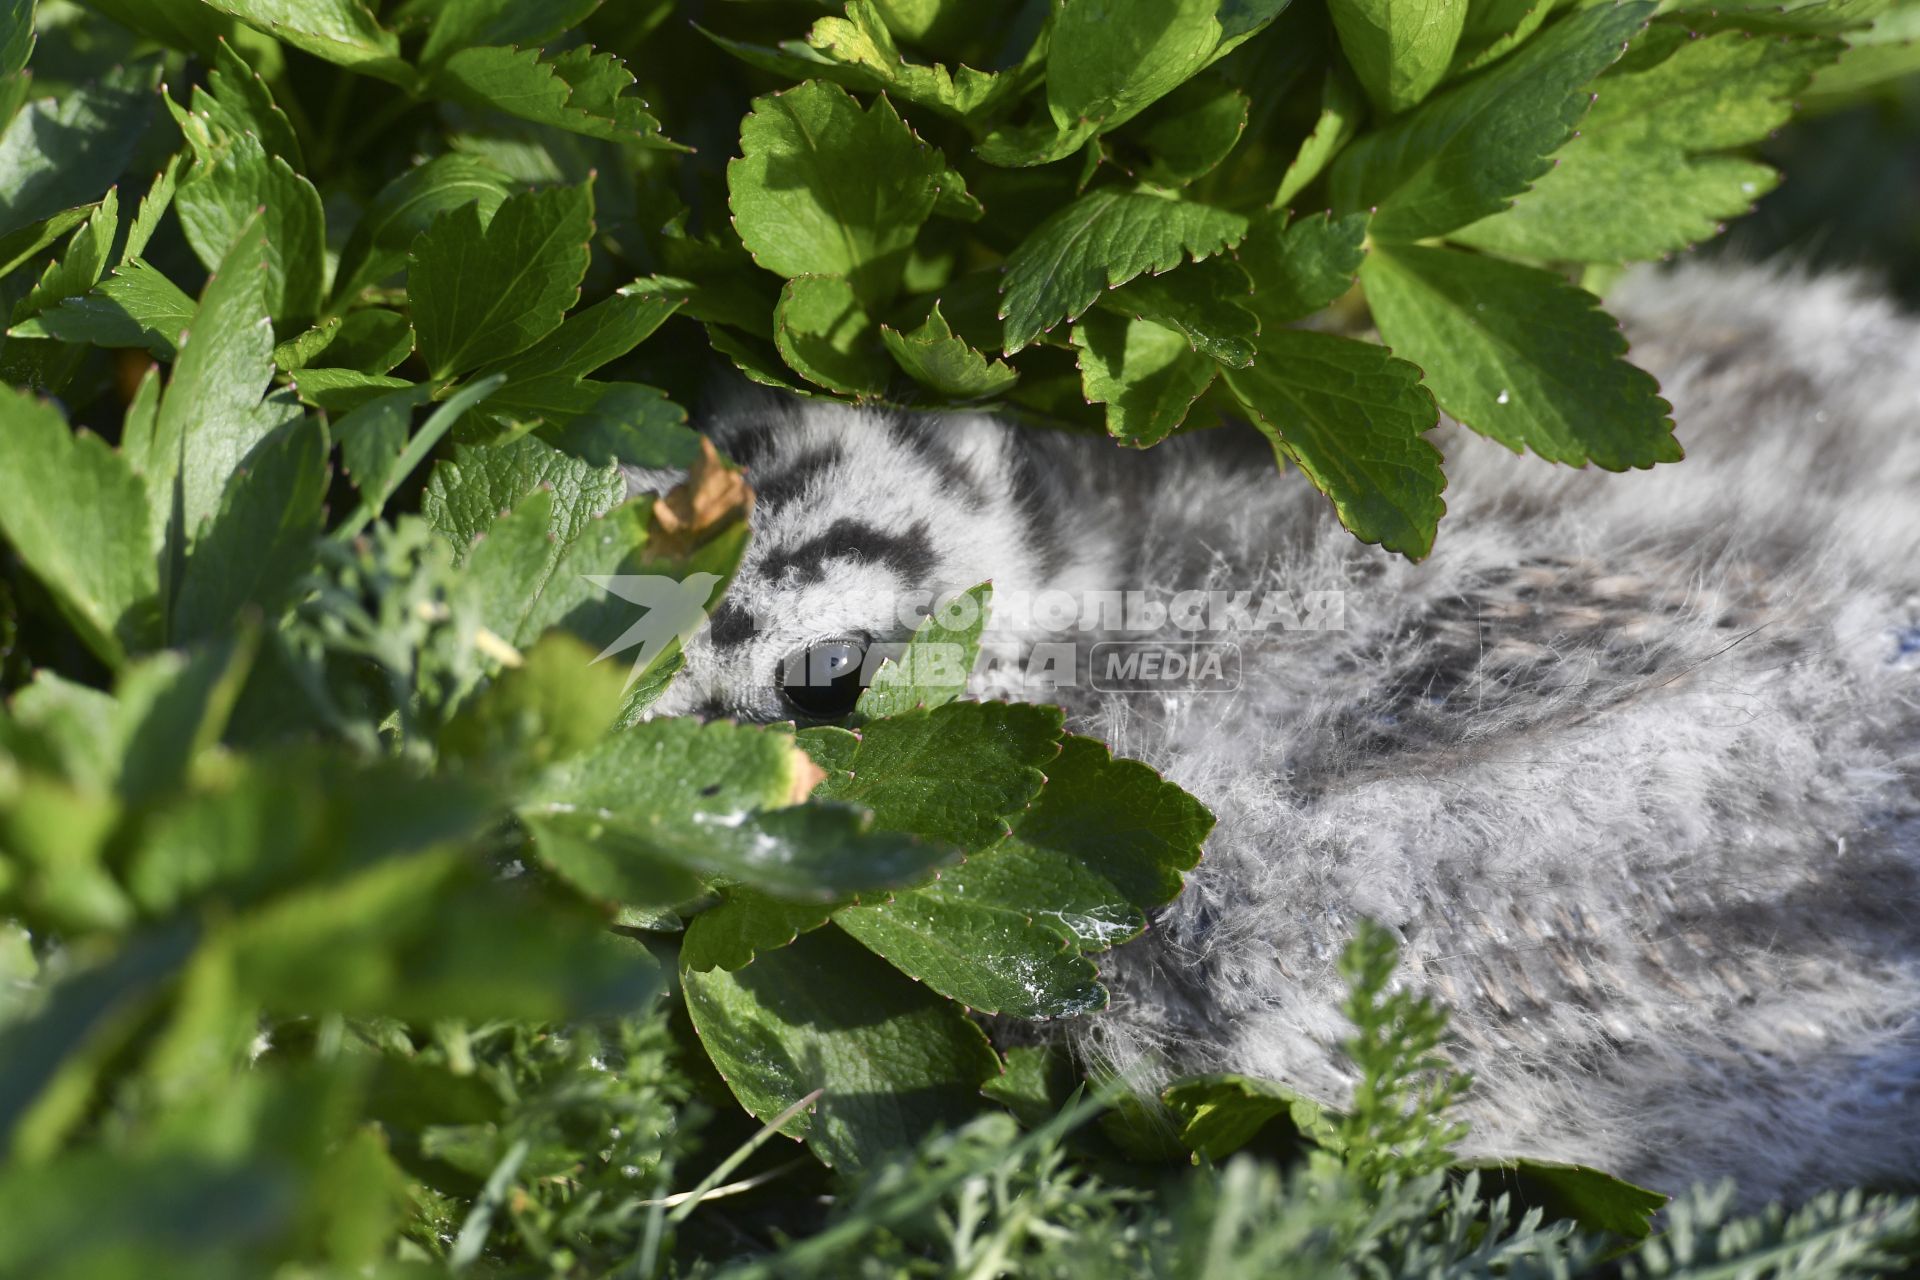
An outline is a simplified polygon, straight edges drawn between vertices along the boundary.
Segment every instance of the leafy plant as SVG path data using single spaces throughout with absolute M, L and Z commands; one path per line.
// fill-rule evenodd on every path
M 856 0 L 843 6 L 548 0 L 15 0 L 0 5 L 0 686 L 0 1273 L 87 1277 L 492 1271 L 643 1275 L 713 1265 L 1112 1274 L 1113 1267 L 1521 1271 L 1598 1257 L 1584 1233 L 1644 1234 L 1649 1195 L 1584 1169 L 1454 1162 L 1441 1012 L 1387 986 L 1392 946 L 1366 931 L 1349 957 L 1358 1090 L 1347 1115 L 1249 1078 L 1187 1081 L 1168 1096 L 1178 1144 L 1132 1099 L 1090 1130 L 1063 1063 L 987 1032 L 1100 1008 L 1099 960 L 1179 892 L 1213 820 L 1189 795 L 1032 705 L 971 702 L 935 649 L 975 653 L 980 628 L 932 620 L 865 694 L 847 729 L 647 718 L 679 664 L 677 637 L 627 659 L 643 577 L 714 602 L 747 544 L 751 487 L 686 421 L 714 353 L 756 380 L 814 396 L 933 407 L 985 403 L 1143 447 L 1227 417 L 1249 420 L 1361 538 L 1422 556 L 1444 510 L 1439 455 L 1422 437 L 1442 409 L 1518 450 L 1621 469 L 1676 459 L 1665 408 L 1589 292 L 1622 263 L 1696 242 L 1776 180 L 1736 151 L 1776 127 L 1808 82 L 1831 101 L 1912 68 L 1911 5 L 1445 4 L 1419 25 L 1363 0 Z M 1683 1202 L 1645 1268 L 1870 1267 L 1911 1230 L 1911 1205 L 1853 1198 L 1727 1227 L 1718 1201 Z M 688 476 L 660 502 L 629 502 L 623 466 Z M 1521 1215 L 1480 1189 L 1498 1183 L 1563 1223 Z M 1155 1149 L 1228 1162 L 1170 1169 L 1138 1159 Z M 1287 1141 L 1314 1153 L 1291 1171 L 1270 1155 Z

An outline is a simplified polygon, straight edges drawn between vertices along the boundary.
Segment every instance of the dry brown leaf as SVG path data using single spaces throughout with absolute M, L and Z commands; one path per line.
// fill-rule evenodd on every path
M 707 539 L 711 532 L 749 514 L 755 497 L 743 473 L 723 462 L 709 439 L 701 437 L 699 456 L 690 467 L 688 479 L 654 501 L 651 553 L 672 557 L 687 555 Z
M 827 772 L 815 763 L 805 750 L 796 745 L 793 750 L 787 800 L 788 805 L 804 803 L 817 785 L 828 777 Z

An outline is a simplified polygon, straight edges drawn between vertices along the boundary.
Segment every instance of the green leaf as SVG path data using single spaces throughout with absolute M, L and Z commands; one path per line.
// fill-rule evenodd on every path
M 1246 231 L 1247 220 L 1236 213 L 1149 193 L 1104 188 L 1084 196 L 1046 220 L 1008 256 L 1003 286 L 1004 353 L 1018 352 L 1063 319 L 1078 319 L 1105 289 L 1118 287 L 1144 272 L 1161 273 L 1177 267 L 1188 256 L 1197 261 L 1234 246 Z
M 380 308 L 369 308 L 329 319 L 275 347 L 275 363 L 279 368 L 291 372 L 312 366 L 350 369 L 371 374 L 384 374 L 399 364 L 413 351 L 412 328 L 404 316 Z
M 159 359 L 173 359 L 180 339 L 193 320 L 196 303 L 155 268 L 139 258 L 126 260 L 84 296 L 69 298 L 17 328 L 17 333 L 30 336 L 42 333 L 64 341 L 125 348 L 143 347 Z
M 219 507 L 187 559 L 173 608 L 169 637 L 173 643 L 190 643 L 225 630 L 246 607 L 252 606 L 271 618 L 290 600 L 301 576 L 312 567 L 328 480 L 326 431 L 318 420 L 300 419 L 283 425 L 247 453 L 244 465 L 222 493 Z
M 1027 704 L 954 702 L 871 721 L 848 751 L 846 730 L 802 729 L 798 741 L 830 775 L 814 792 L 816 798 L 850 803 L 873 810 L 880 829 L 913 833 L 970 851 L 986 847 L 1006 835 L 1008 818 L 1025 807 L 1045 781 L 1040 767 L 1056 755 L 1062 716 L 1057 708 Z
M 1269 1122 L 1284 1117 L 1296 1132 L 1328 1146 L 1338 1137 L 1324 1106 L 1274 1080 L 1235 1074 L 1198 1076 L 1177 1082 L 1165 1091 L 1162 1099 L 1181 1121 L 1180 1142 L 1197 1154 L 1218 1162 L 1250 1143 Z
M 856 715 L 862 720 L 872 720 L 949 703 L 963 695 L 979 653 L 981 638 L 991 612 L 992 584 L 984 582 L 963 593 L 947 606 L 937 610 L 918 626 L 899 656 L 885 658 L 856 703 Z
M 520 353 L 557 327 L 576 299 L 589 259 L 588 243 L 594 226 L 591 185 L 528 192 L 503 200 L 490 221 L 483 222 L 478 206 L 469 203 L 438 214 L 413 245 L 408 283 L 419 350 L 436 380 Z
M 516 394 L 515 386 L 543 379 L 564 379 L 575 382 L 634 349 L 683 304 L 681 298 L 634 284 L 623 287 L 604 300 L 567 317 L 559 327 L 522 353 L 488 367 L 485 372 L 506 373 L 510 384 L 502 394 L 510 401 Z
M 1683 43 L 1670 57 L 1645 70 L 1617 71 L 1598 81 L 1598 96 L 1577 137 L 1558 155 L 1556 165 L 1508 210 L 1455 232 L 1451 239 L 1500 253 L 1545 259 L 1600 261 L 1652 258 L 1710 238 L 1775 185 L 1779 177 L 1763 165 L 1715 152 L 1763 139 L 1791 116 L 1794 96 L 1841 51 L 1838 41 L 1815 38 L 1755 39 L 1742 32 L 1729 31 Z
M 204 0 L 211 7 L 313 56 L 403 85 L 411 84 L 414 74 L 401 59 L 396 36 L 382 29 L 368 8 L 358 0 Z
M 872 396 L 884 389 L 890 370 L 874 339 L 873 324 L 845 278 L 822 276 L 798 276 L 787 281 L 775 312 L 775 343 L 787 365 L 816 384 L 844 395 Z
M 390 391 L 409 389 L 415 385 L 406 379 L 385 375 L 364 373 L 353 369 L 322 367 L 307 367 L 294 372 L 287 387 L 302 400 L 333 415 L 350 413 Z
M 144 253 L 164 214 L 170 209 L 176 192 L 178 172 L 183 153 L 177 152 L 170 156 L 166 165 L 156 176 L 141 202 L 121 252 L 123 262 L 135 259 Z
M 48 266 L 34 286 L 13 308 L 15 323 L 69 298 L 85 295 L 99 279 L 111 254 L 119 219 L 117 188 L 111 188 L 81 228 L 74 233 L 62 255 Z
M 1099 121 L 1086 120 L 1062 131 L 1049 118 L 1023 125 L 1001 128 L 988 135 L 975 149 L 975 155 L 989 164 L 1005 167 L 1028 167 L 1051 164 L 1080 152 L 1099 133 Z
M 812 769 L 789 733 L 724 722 L 661 719 L 642 722 L 609 737 L 598 748 L 561 763 L 530 789 L 517 807 L 525 819 L 593 838 L 610 850 L 642 861 L 659 860 L 795 901 L 834 901 L 862 891 L 913 883 L 954 858 L 950 848 L 881 830 L 865 815 L 841 805 L 792 805 Z
M 496 447 L 455 446 L 450 457 L 436 464 L 421 502 L 421 514 L 463 555 L 473 542 L 487 533 L 501 512 L 517 509 L 525 496 L 541 488 L 552 489 L 551 517 L 545 533 L 564 547 L 579 538 L 592 523 L 626 499 L 626 480 L 612 460 L 593 461 L 571 456 L 537 437 L 526 436 Z
M 1328 306 L 1351 289 L 1363 260 L 1367 215 L 1355 213 L 1336 220 L 1326 213 L 1289 222 L 1273 213 L 1256 220 L 1236 255 L 1253 282 L 1251 305 L 1264 329 L 1274 329 L 1302 321 Z
M 1071 336 L 1079 355 L 1082 386 L 1087 401 L 1106 405 L 1106 430 L 1116 439 L 1141 449 L 1161 441 L 1183 421 L 1192 405 L 1212 383 L 1219 366 L 1195 352 L 1187 336 L 1152 321 L 1102 310 L 1091 312 L 1074 325 Z
M 115 756 L 114 789 L 131 804 L 178 798 L 201 755 L 218 746 L 256 657 L 258 632 L 244 628 L 188 654 L 173 649 L 144 658 L 121 673 L 115 684 L 112 724 L 105 730 L 106 744 Z
M 349 302 L 365 288 L 378 284 L 405 269 L 413 240 L 430 226 L 435 216 L 464 205 L 475 205 L 482 224 L 491 220 L 511 189 L 506 176 L 492 166 L 474 158 L 456 154 L 440 156 L 408 170 L 386 184 L 373 199 L 343 246 L 333 292 L 337 305 Z
M 979 1085 L 999 1072 L 999 1062 L 981 1031 L 954 1005 L 907 978 L 833 928 L 802 934 L 792 945 L 763 953 L 738 972 L 682 970 L 688 1013 L 709 1055 L 742 1105 L 757 1118 L 768 1122 L 817 1088 L 824 1092 L 813 1110 L 789 1121 L 782 1131 L 804 1139 L 823 1162 L 840 1167 L 860 1168 L 979 1111 Z
M 268 154 L 282 158 L 295 172 L 304 168 L 301 148 L 290 120 L 276 104 L 264 80 L 223 39 L 219 42 L 215 68 L 208 72 L 207 89 L 195 88 L 193 96 L 194 110 L 227 134 L 254 133 Z
M 1263 28 L 1286 7 L 1285 0 L 1242 0 L 1226 5 L 1217 0 L 1068 0 L 1055 12 L 1047 66 L 1047 105 L 1056 127 L 1065 134 L 1089 120 L 1108 130 L 1134 116 Z
M 626 92 L 635 84 L 633 75 L 617 57 L 581 45 L 544 59 L 536 48 L 485 47 L 464 49 L 452 55 L 435 73 L 435 86 L 446 96 L 476 108 L 501 110 L 523 119 L 605 141 L 668 147 L 676 145 L 659 135 L 659 121 L 648 112 L 644 103 Z
M 1366 103 L 1357 81 L 1342 63 L 1328 69 L 1322 84 L 1321 104 L 1314 126 L 1289 164 L 1269 204 L 1272 209 L 1290 208 L 1292 201 L 1320 175 L 1359 130 L 1366 111 Z
M 419 431 L 409 440 L 383 481 L 382 486 L 367 495 L 360 508 L 334 532 L 337 539 L 356 536 L 365 525 L 380 514 L 393 489 L 423 462 L 464 414 L 488 399 L 503 384 L 504 375 L 495 374 L 463 384 L 440 404 Z
M 0 13 L 0 75 L 12 75 L 21 71 L 27 64 L 35 44 L 34 21 L 35 0 L 7 0 L 4 11 Z
M 1215 169 L 1235 147 L 1247 126 L 1251 102 L 1244 93 L 1217 78 L 1189 81 L 1155 107 L 1150 122 L 1138 138 L 1150 158 L 1139 174 L 1143 179 L 1165 186 L 1184 186 Z
M 1421 385 L 1421 370 L 1374 344 L 1311 331 L 1278 328 L 1262 336 L 1258 361 L 1249 369 L 1225 371 L 1228 386 L 1280 455 L 1293 462 L 1333 503 L 1341 523 L 1361 539 L 1418 560 L 1431 550 L 1437 522 L 1446 507 L 1440 495 L 1445 483 L 1439 452 L 1422 435 L 1438 423 L 1432 397 Z
M 1500 211 L 1550 167 L 1549 156 L 1567 142 L 1591 101 L 1583 86 L 1620 56 L 1625 43 L 1653 11 L 1651 4 L 1637 0 L 1622 4 L 1602 4 L 1575 12 L 1546 28 L 1507 59 L 1432 99 L 1399 121 L 1360 140 L 1341 155 L 1330 174 L 1336 211 L 1375 210 L 1370 231 L 1377 241 L 1410 241 L 1440 235 Z
M 1034 802 L 1015 819 L 1011 835 L 934 881 L 884 904 L 846 908 L 835 915 L 835 923 L 932 988 L 982 1011 L 1030 1017 L 1066 1016 L 1101 1007 L 1107 998 L 1090 965 L 1065 954 L 1103 951 L 1142 932 L 1148 911 L 1173 899 L 1196 860 L 1213 819 L 1197 801 L 1138 762 L 1113 760 L 1102 743 L 1068 736 Z
M 583 439 L 605 422 L 617 422 L 624 444 L 629 447 L 644 439 L 653 447 L 684 448 L 692 438 L 684 427 L 686 412 L 655 389 L 637 384 L 597 382 L 584 376 L 630 352 L 683 303 L 680 297 L 646 290 L 636 284 L 623 287 L 605 300 L 568 317 L 561 326 L 522 353 L 479 370 L 480 374 L 504 374 L 509 382 L 488 403 L 487 414 L 502 423 L 565 425 L 567 440 Z M 643 461 L 629 454 L 624 461 Z
M 0 237 L 0 277 L 10 275 L 75 228 L 88 220 L 97 205 L 90 203 L 60 212 Z
M 457 758 L 526 773 L 592 749 L 613 726 L 619 710 L 623 677 L 617 666 L 594 663 L 594 651 L 576 637 L 558 631 L 546 633 L 526 651 L 522 664 L 506 671 L 452 720 L 441 735 L 441 751 Z
M 163 548 L 162 584 L 171 583 L 171 566 L 198 541 L 206 522 L 219 510 L 227 485 L 258 445 L 299 410 L 283 393 L 263 399 L 272 371 L 273 332 L 265 307 L 267 247 L 258 222 L 239 236 L 208 283 L 176 361 L 154 425 L 147 480 L 155 499 L 155 545 Z
M 596 530 L 591 524 L 598 512 L 561 511 L 559 496 L 540 489 L 518 497 L 511 512 L 504 510 L 486 526 L 464 561 L 465 573 L 481 622 L 511 645 L 529 644 L 553 621 L 560 608 L 556 601 L 588 598 L 587 584 L 559 576 L 568 552 L 580 538 L 626 534 L 627 522 L 617 519 Z M 638 541 L 619 537 L 618 553 L 623 554 L 637 547 Z M 435 472 L 435 482 L 442 481 L 444 465 Z
M 345 415 L 334 424 L 333 432 L 340 445 L 343 471 L 365 499 L 393 490 L 392 472 L 406 446 L 413 410 L 430 399 L 431 387 L 414 385 L 379 394 Z
M 727 357 L 737 370 L 752 383 L 806 397 L 817 395 L 815 391 L 789 377 L 789 372 L 772 343 L 740 333 L 717 324 L 705 324 L 704 328 L 709 343 L 714 350 Z
M 1242 368 L 1253 360 L 1254 342 L 1262 324 L 1253 312 L 1252 281 L 1236 262 L 1223 256 L 1155 276 L 1142 276 L 1099 299 L 1103 307 L 1183 333 L 1193 350 L 1223 364 Z
M 79 968 L 55 987 L 36 1015 L 10 1025 L 0 1036 L 0 1136 L 15 1150 L 27 1111 L 68 1065 L 91 1072 L 99 1067 L 85 1062 L 85 1046 L 119 1047 L 132 1029 L 129 1024 L 150 1008 L 159 988 L 176 974 L 193 949 L 194 931 L 182 923 L 134 934 L 118 951 L 100 963 Z M 9 1263 L 19 1256 L 21 1236 L 32 1239 L 40 1214 L 29 1220 L 12 1213 L 7 1216 L 7 1239 L 0 1246 L 0 1260 Z M 22 1193 L 58 1185 L 41 1165 L 8 1189 L 8 1205 L 17 1207 Z M 71 1257 L 71 1235 L 49 1251 L 49 1257 Z M 97 1172 L 110 1174 L 122 1164 L 105 1161 Z M 102 1182 L 97 1178 L 84 1182 L 97 1196 Z M 61 1203 L 62 1195 L 48 1200 L 49 1209 Z M 8 1162 L 17 1171 L 25 1167 L 16 1159 Z
M 6 461 L 0 468 L 0 527 L 18 557 L 45 587 L 89 648 L 110 666 L 121 666 L 128 653 L 150 645 L 156 629 L 155 601 L 159 587 L 148 537 L 148 490 L 126 461 L 95 435 L 73 432 L 52 405 L 8 389 L 0 392 L 0 441 Z
M 684 968 L 703 971 L 718 967 L 732 972 L 753 961 L 759 953 L 788 946 L 801 934 L 828 922 L 839 904 L 791 903 L 737 887 L 728 890 L 721 903 L 698 914 L 687 928 L 679 959 Z
M 1343 50 L 1377 112 L 1383 117 L 1398 114 L 1419 103 L 1438 85 L 1447 72 L 1469 11 L 1468 0 L 1330 0 L 1329 8 Z
M 740 237 L 759 265 L 782 276 L 820 275 L 846 277 L 862 302 L 872 305 L 891 297 L 918 229 L 932 212 L 947 167 L 940 154 L 917 139 L 883 95 L 865 113 L 843 89 L 823 81 L 810 81 L 789 91 L 755 99 L 752 112 L 741 125 L 741 157 L 728 162 L 729 202 Z
M 843 17 L 819 18 L 807 38 L 807 45 L 832 68 L 810 67 L 799 75 L 828 75 L 850 86 L 923 106 L 954 119 L 967 120 L 1019 89 L 1020 79 L 1012 74 L 1000 76 L 961 65 L 951 72 L 944 66 L 909 62 L 902 56 L 877 6 L 869 0 L 851 0 Z
M 511 45 L 540 48 L 561 34 L 580 25 L 599 6 L 599 0 L 555 0 L 551 3 L 525 4 L 510 0 L 448 0 L 437 6 L 419 60 L 424 65 L 433 65 L 454 51 L 473 46 Z
M 347 878 L 316 881 L 237 920 L 211 944 L 230 948 L 241 997 L 278 1013 L 342 1012 L 351 1016 L 383 1016 L 422 1021 L 443 1018 L 553 1020 L 622 1014 L 644 1006 L 658 988 L 657 966 L 643 948 L 602 930 L 595 912 L 566 909 L 552 900 L 536 904 L 479 878 L 462 848 L 444 848 L 403 857 L 388 857 Z
M 1729 0 L 1725 3 L 1701 4 L 1688 1 L 1667 6 L 1683 13 L 1723 15 L 1738 23 L 1756 30 L 1805 33 L 1831 33 L 1855 30 L 1895 8 L 1899 0 Z
M 622 914 L 638 912 L 653 915 L 699 899 L 706 890 L 705 881 L 684 867 L 659 857 L 655 850 L 635 850 L 619 840 L 609 838 L 604 828 L 567 817 L 549 819 L 522 815 L 521 822 L 538 862 L 584 897 L 617 906 Z
M 235 36 L 235 25 L 231 19 L 198 0 L 95 0 L 91 7 L 131 30 L 148 36 L 165 45 L 197 54 L 209 64 L 216 58 L 220 40 Z
M 266 299 L 270 315 L 283 322 L 305 323 L 319 311 L 324 281 L 325 225 L 319 192 L 280 157 L 268 154 L 253 134 L 230 134 L 217 139 L 207 134 L 199 117 L 183 116 L 183 125 L 196 148 L 197 160 L 173 198 L 184 234 L 203 264 L 215 269 L 248 225 L 258 219 L 268 243 Z
M 1093 739 L 1068 734 L 1058 757 L 1047 765 L 1047 779 L 1033 803 L 1014 820 L 1010 836 L 909 895 L 991 903 L 1004 908 L 1023 908 L 1073 938 L 1082 952 L 1101 952 L 1139 935 L 1151 911 L 1175 899 L 1198 859 L 1214 819 L 1202 804 L 1140 762 L 1113 758 L 1106 746 Z
M 1870 30 L 1846 33 L 1846 49 L 1837 61 L 1821 69 L 1799 100 L 1807 107 L 1852 102 L 1861 91 L 1920 70 L 1920 6 L 1903 5 L 1876 17 Z
M 1452 75 L 1476 68 L 1496 60 L 1530 37 L 1550 16 L 1554 6 L 1531 0 L 1468 0 L 1466 18 L 1456 51 Z
M 59 96 L 28 103 L 0 133 L 0 235 L 9 235 L 78 206 L 93 203 L 124 170 L 146 130 L 153 103 L 154 66 L 149 62 L 115 70 L 95 82 Z
M 989 359 L 951 331 L 936 302 L 924 323 L 906 335 L 884 324 L 880 328 L 880 337 L 898 365 L 922 385 L 942 395 L 957 400 L 985 399 L 1002 395 L 1018 381 L 1018 373 L 1003 361 Z
M 1376 245 L 1360 273 L 1377 323 L 1388 344 L 1427 370 L 1427 382 L 1447 413 L 1517 452 L 1524 447 L 1550 460 L 1580 465 L 1589 460 L 1610 471 L 1678 460 L 1683 455 L 1655 379 L 1625 360 L 1627 341 L 1594 297 L 1546 271 L 1444 249 Z
M 1522 1204 L 1543 1209 L 1547 1218 L 1572 1220 L 1588 1231 L 1609 1233 L 1631 1240 L 1643 1240 L 1651 1234 L 1655 1215 L 1668 1203 L 1668 1196 L 1583 1165 L 1528 1159 L 1483 1159 L 1462 1162 L 1464 1167 L 1482 1171 L 1495 1190 L 1514 1187 Z
M 883 905 L 848 907 L 834 914 L 836 925 L 926 987 L 979 1012 L 1027 1018 L 1072 1017 L 1104 1008 L 1109 999 L 1093 964 L 1082 956 L 1067 933 L 1035 918 L 1032 905 L 1005 905 L 908 892 Z

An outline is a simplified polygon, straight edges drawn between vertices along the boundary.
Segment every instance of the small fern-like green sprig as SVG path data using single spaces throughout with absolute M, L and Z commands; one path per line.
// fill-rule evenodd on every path
M 1360 1073 L 1351 1108 L 1339 1124 L 1339 1142 L 1350 1170 L 1371 1181 L 1411 1178 L 1449 1166 L 1454 1161 L 1450 1147 L 1465 1134 L 1466 1125 L 1448 1119 L 1449 1110 L 1471 1087 L 1471 1075 L 1455 1070 L 1440 1051 L 1447 1038 L 1448 1012 L 1429 998 L 1393 987 L 1399 948 L 1390 930 L 1363 919 L 1339 961 L 1339 970 L 1350 988 L 1342 1009 L 1356 1029 L 1344 1047 Z

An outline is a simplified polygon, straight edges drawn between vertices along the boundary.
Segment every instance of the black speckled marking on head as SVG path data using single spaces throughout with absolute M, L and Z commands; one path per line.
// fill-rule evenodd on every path
M 765 475 L 750 475 L 750 480 L 754 485 L 758 502 L 768 508 L 776 508 L 799 497 L 811 482 L 841 463 L 846 457 L 844 447 L 835 441 L 805 451 L 784 465 L 770 467 Z
M 1068 563 L 1069 553 L 1063 526 L 1063 502 L 1058 494 L 1050 492 L 1046 477 L 1028 449 L 1017 448 L 1012 451 L 1010 499 L 1030 534 L 1033 545 L 1039 556 L 1042 575 L 1051 576 L 1062 571 Z
M 851 558 L 892 568 L 908 585 L 923 586 L 937 565 L 928 522 L 918 521 L 903 533 L 891 533 L 865 521 L 845 517 L 835 520 L 825 531 L 795 546 L 774 551 L 760 564 L 760 570 L 771 580 L 790 570 L 796 571 L 802 584 L 822 580 L 826 561 L 836 558 Z
M 708 640 L 717 648 L 727 648 L 736 647 L 750 639 L 755 631 L 753 619 L 746 609 L 731 599 L 725 599 L 716 607 L 709 619 Z
M 975 476 L 971 473 L 947 440 L 938 435 L 938 420 L 917 420 L 894 414 L 885 420 L 889 436 L 897 445 L 915 456 L 933 471 L 944 488 L 974 503 L 983 503 L 987 498 Z

